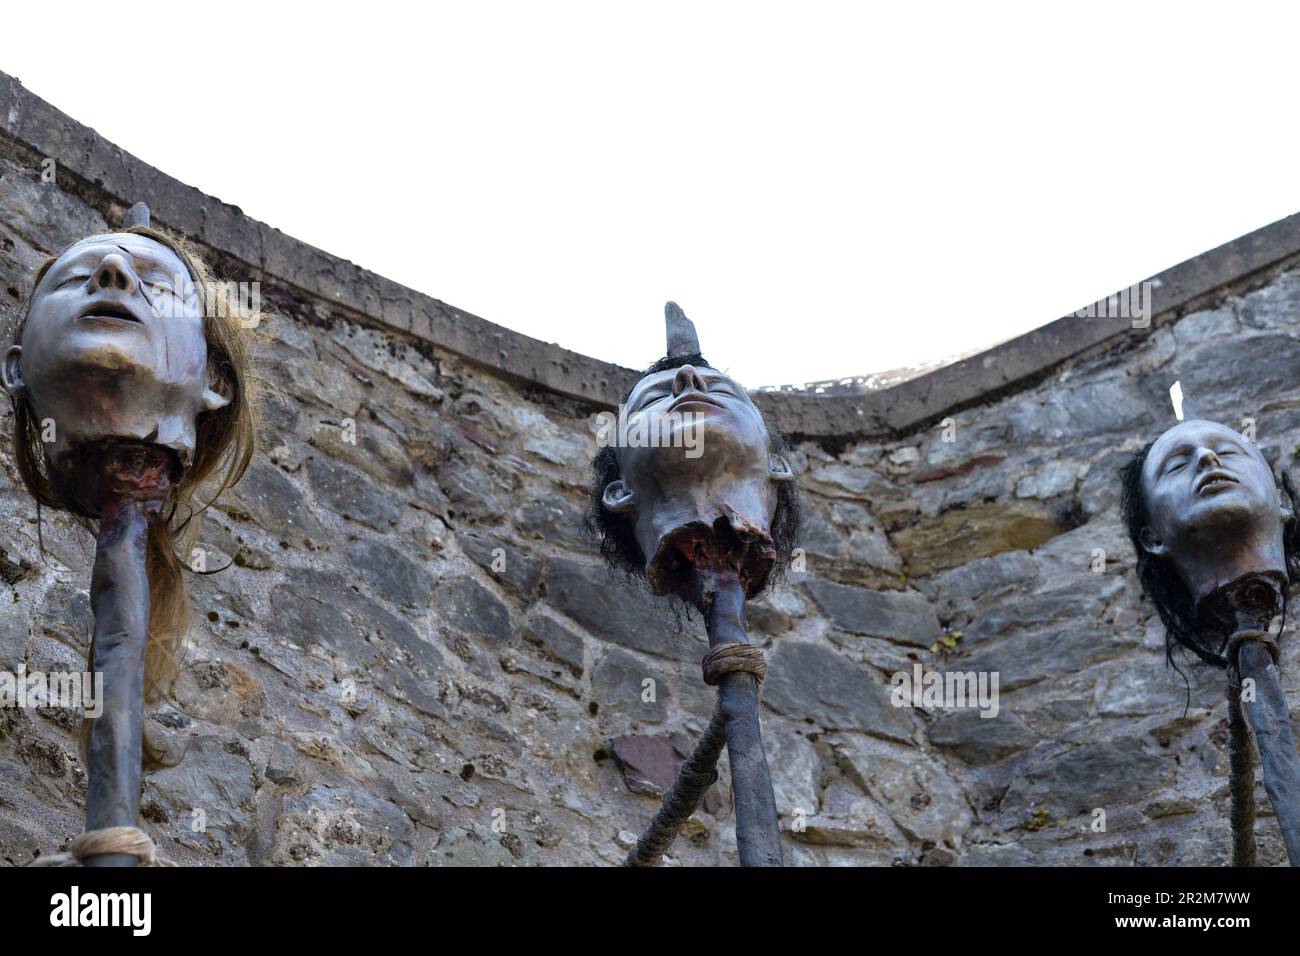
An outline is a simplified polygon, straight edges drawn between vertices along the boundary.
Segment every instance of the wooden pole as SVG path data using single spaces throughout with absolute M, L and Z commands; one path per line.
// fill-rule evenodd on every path
M 1254 695 L 1244 695 L 1246 711 L 1251 723 L 1260 759 L 1265 788 L 1276 815 L 1291 866 L 1300 866 L 1300 757 L 1297 752 L 1287 701 L 1280 682 L 1278 670 L 1267 647 L 1256 640 L 1248 640 L 1241 643 L 1237 652 L 1237 668 L 1242 680 L 1254 680 Z
M 740 863 L 745 866 L 783 866 L 780 832 L 774 794 L 762 741 L 759 717 L 757 680 L 750 672 L 725 673 L 718 679 L 719 703 L 723 715 L 736 813 L 736 832 Z M 705 572 L 704 609 L 710 647 L 732 642 L 749 643 L 744 616 L 745 591 L 736 573 L 730 570 Z
M 91 601 L 95 624 L 90 667 L 92 674 L 103 674 L 101 714 L 90 723 L 85 831 L 138 824 L 142 774 L 142 738 L 145 697 L 145 669 L 150 623 L 150 589 L 147 571 L 148 530 L 169 494 L 175 457 L 163 448 L 140 443 L 111 441 L 85 449 L 77 468 L 78 497 L 99 515 L 100 522 L 91 587 Z M 83 864 L 96 867 L 135 866 L 138 858 L 130 854 L 113 853 L 85 857 Z

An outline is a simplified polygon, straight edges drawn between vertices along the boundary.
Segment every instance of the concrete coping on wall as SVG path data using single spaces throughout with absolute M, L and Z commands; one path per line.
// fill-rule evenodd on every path
M 502 375 L 601 407 L 615 407 L 637 376 L 635 372 L 508 329 L 399 284 L 284 234 L 140 161 L 26 90 L 18 80 L 0 71 L 0 136 L 38 155 L 57 159 L 60 188 L 80 195 L 113 222 L 136 200 L 148 201 L 157 223 L 190 236 L 204 247 L 368 323 L 405 333 Z M 1127 289 L 1091 305 L 1096 317 L 1069 315 L 973 355 L 927 369 L 886 387 L 831 390 L 796 388 L 753 392 L 756 401 L 775 425 L 793 436 L 815 439 L 889 436 L 907 433 L 952 413 L 1028 385 L 1077 356 L 1133 341 L 1300 254 L 1300 214 L 1295 214 L 1173 267 L 1136 286 L 1151 296 L 1150 321 L 1139 320 L 1140 328 L 1120 306 Z

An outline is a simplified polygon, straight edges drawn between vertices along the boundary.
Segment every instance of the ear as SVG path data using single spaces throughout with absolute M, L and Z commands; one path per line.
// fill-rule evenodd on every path
M 21 366 L 21 358 L 22 348 L 18 345 L 14 345 L 6 350 L 0 362 L 0 383 L 8 394 L 16 399 L 25 393 L 25 384 L 22 377 Z
M 1157 538 L 1155 534 L 1149 526 L 1142 528 L 1139 534 L 1139 540 L 1143 549 L 1153 556 L 1162 557 L 1166 555 L 1168 551 L 1167 546 Z
M 617 479 L 605 486 L 602 495 L 602 504 L 605 509 L 617 513 L 622 513 L 632 510 L 635 505 L 635 496 L 623 480 Z
M 786 457 L 777 453 L 769 453 L 769 475 L 771 480 L 781 482 L 794 480 L 795 476 Z
M 222 395 L 210 388 L 207 388 L 202 397 L 203 406 L 206 411 L 212 411 L 223 407 L 229 403 L 230 399 Z
M 1279 482 L 1278 493 L 1279 491 L 1279 504 L 1281 517 L 1284 524 L 1292 521 L 1295 516 L 1295 506 L 1294 502 L 1284 486 Z

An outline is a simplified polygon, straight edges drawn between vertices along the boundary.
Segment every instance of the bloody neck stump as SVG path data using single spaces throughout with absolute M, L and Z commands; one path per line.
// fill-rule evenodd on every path
M 1277 669 L 1279 654 L 1269 624 L 1283 612 L 1288 573 L 1287 527 L 1294 519 L 1291 502 L 1280 490 L 1269 466 L 1255 445 L 1224 425 L 1195 419 L 1172 427 L 1131 462 L 1125 472 L 1125 514 L 1138 557 L 1138 571 L 1144 589 L 1156 604 L 1173 643 L 1183 645 L 1209 663 L 1226 668 L 1228 675 L 1229 721 L 1233 739 L 1231 765 L 1235 865 L 1250 865 L 1254 862 L 1253 815 L 1253 771 L 1241 710 L 1244 701 L 1260 754 L 1266 791 L 1274 808 L 1292 866 L 1300 864 L 1300 765 Z
M 743 865 L 781 865 L 778 818 L 759 726 L 757 682 L 764 670 L 761 652 L 748 642 L 743 603 L 763 591 L 774 569 L 788 558 L 797 519 L 797 500 L 792 472 L 780 446 L 742 386 L 703 360 L 693 325 L 673 302 L 666 306 L 668 355 L 648 371 L 627 396 L 618 440 L 594 460 L 593 522 L 602 537 L 602 552 L 613 565 L 644 575 L 655 594 L 675 596 L 695 606 L 706 620 L 710 649 L 704 660 L 705 681 L 719 686 L 719 704 L 710 727 L 682 773 L 697 775 L 690 800 L 671 787 L 656 824 L 628 860 L 635 865 L 654 864 L 704 792 L 724 736 L 729 752 L 736 809 L 738 851 Z
M 226 301 L 216 302 L 204 265 L 173 238 L 150 229 L 148 209 L 139 204 L 130 211 L 122 232 L 82 238 L 41 268 L 14 345 L 5 352 L 0 377 L 15 406 L 15 452 L 24 482 L 38 502 L 99 523 L 90 597 L 95 621 L 89 668 L 103 676 L 103 714 L 89 723 L 86 829 L 97 836 L 83 845 L 100 848 L 81 857 L 85 865 L 134 865 L 136 855 L 113 851 L 107 828 L 135 828 L 139 809 L 146 673 L 171 651 L 154 637 L 179 638 L 184 596 L 171 519 L 205 477 L 224 471 L 222 488 L 238 480 L 252 454 L 252 419 L 245 390 L 247 347 L 233 323 L 241 314 Z M 166 620 L 151 620 L 151 609 L 167 609 Z

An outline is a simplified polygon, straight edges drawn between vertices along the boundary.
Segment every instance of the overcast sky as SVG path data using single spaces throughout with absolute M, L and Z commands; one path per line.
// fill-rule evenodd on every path
M 697 323 L 706 355 L 750 386 L 816 381 L 926 362 L 1009 338 L 1300 209 L 1300 14 L 1281 5 L 1105 2 L 1059 4 L 605 3 L 252 3 L 64 3 L 6 5 L 0 66 L 38 95 L 148 163 L 295 237 L 510 328 L 627 366 L 644 366 L 663 353 L 662 302 L 675 298 Z

